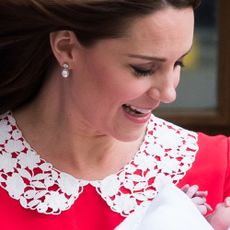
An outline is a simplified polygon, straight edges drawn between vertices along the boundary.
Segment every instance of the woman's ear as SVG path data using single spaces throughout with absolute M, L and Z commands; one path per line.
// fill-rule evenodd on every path
M 61 67 L 64 63 L 68 63 L 71 69 L 71 63 L 75 62 L 76 56 L 74 53 L 79 46 L 80 45 L 74 33 L 74 32 L 66 30 L 60 30 L 62 31 L 58 31 L 50 33 L 50 43 L 52 51 L 57 60 Z

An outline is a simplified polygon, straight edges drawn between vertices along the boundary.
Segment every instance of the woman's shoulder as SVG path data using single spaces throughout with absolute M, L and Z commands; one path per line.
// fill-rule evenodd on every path
M 198 140 L 199 152 L 207 152 L 205 153 L 216 157 L 220 159 L 220 158 L 224 157 L 225 158 L 229 158 L 230 150 L 229 152 L 229 147 L 230 137 L 220 134 L 215 136 L 206 134 L 201 132 L 198 132 Z
M 230 137 L 220 133 L 221 134 L 212 135 L 205 133 L 201 132 L 197 132 L 199 141 L 202 142 L 206 142 L 210 144 L 214 143 L 227 144 L 228 144 L 228 143 L 230 139 Z

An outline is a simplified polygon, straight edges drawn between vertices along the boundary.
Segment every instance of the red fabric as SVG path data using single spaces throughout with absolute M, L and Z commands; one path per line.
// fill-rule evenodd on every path
M 11 230 L 15 229 L 20 230 L 39 230 L 43 229 L 58 230 L 111 230 L 125 218 L 114 212 L 110 208 L 91 185 L 87 185 L 82 193 L 72 207 L 59 215 L 50 215 L 40 214 L 35 211 L 27 210 L 21 207 L 19 201 L 10 198 L 7 192 L 0 188 L 0 230 Z M 228 141 L 230 140 L 223 136 L 209 137 L 203 134 L 199 133 L 199 151 L 197 154 L 196 160 L 192 167 L 178 185 L 180 187 L 187 183 L 191 185 L 198 184 L 201 190 L 209 190 L 208 201 L 213 207 L 219 202 L 223 201 L 225 196 L 230 196 L 229 146 Z
M 84 189 L 84 191 L 79 197 L 71 209 L 63 212 L 59 215 L 52 215 L 40 214 L 35 211 L 28 210 L 23 208 L 18 201 L 13 199 L 9 197 L 8 193 L 2 189 L 0 189 L 0 230 L 11 230 L 15 229 L 20 230 L 47 230 L 45 229 L 54 230 L 110 230 L 114 229 L 124 218 L 117 213 L 113 212 L 96 191 L 95 188 L 88 184 Z

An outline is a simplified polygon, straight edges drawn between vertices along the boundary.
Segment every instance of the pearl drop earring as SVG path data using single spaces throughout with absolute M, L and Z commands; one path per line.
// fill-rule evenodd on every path
M 65 63 L 65 65 L 64 63 L 62 67 L 63 67 L 61 74 L 62 77 L 64 78 L 68 78 L 70 74 L 70 72 L 69 65 Z

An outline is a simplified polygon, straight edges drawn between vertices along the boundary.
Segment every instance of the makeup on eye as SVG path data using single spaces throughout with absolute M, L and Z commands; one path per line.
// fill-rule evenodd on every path
M 158 66 L 154 66 L 152 65 L 149 67 L 145 67 L 137 65 L 130 64 L 130 66 L 132 69 L 134 73 L 137 77 L 142 77 L 149 76 L 153 75 L 158 68 Z
M 138 65 L 132 64 L 129 66 L 133 69 L 136 76 L 149 76 L 153 74 L 154 74 L 157 69 L 155 66 L 159 66 L 159 65 L 164 63 L 167 62 L 167 59 L 163 57 L 150 56 L 146 55 L 134 54 L 125 54 L 129 57 L 135 59 L 139 59 L 154 62 L 156 62 L 160 64 L 153 66 L 155 67 L 143 67 L 142 65 Z M 179 60 L 175 62 L 174 67 L 179 66 L 182 68 L 185 67 L 183 59 L 191 52 L 192 46 L 178 59 Z
M 174 67 L 179 66 L 182 68 L 186 67 L 185 66 L 184 61 L 182 60 L 178 60 L 180 61 L 176 61 Z

